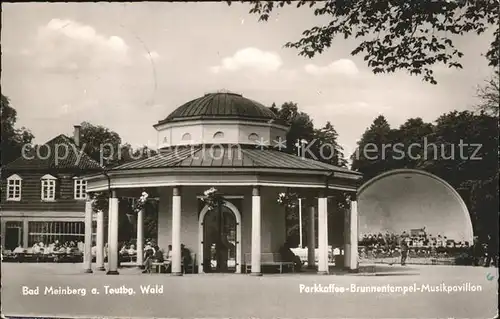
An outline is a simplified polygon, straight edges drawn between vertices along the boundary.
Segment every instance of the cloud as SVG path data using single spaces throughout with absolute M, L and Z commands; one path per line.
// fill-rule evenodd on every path
M 238 71 L 244 69 L 249 69 L 264 72 L 270 72 L 278 70 L 283 63 L 281 58 L 277 53 L 265 51 L 255 48 L 250 47 L 237 51 L 232 57 L 227 57 L 222 60 L 220 65 L 214 66 L 209 69 L 214 73 L 219 73 L 223 71 Z
M 99 69 L 117 66 L 122 66 L 130 62 L 128 54 L 129 48 L 123 39 L 117 36 L 108 36 L 98 33 L 93 27 L 70 20 L 53 19 L 45 25 L 39 28 L 36 42 L 34 50 L 30 50 L 33 54 L 40 67 L 62 71 L 70 71 L 80 69 Z
M 312 64 L 307 64 L 304 68 L 306 72 L 312 75 L 320 75 L 337 74 L 349 76 L 353 76 L 358 75 L 359 71 L 356 65 L 352 60 L 348 59 L 339 59 L 325 66 L 319 66 Z
M 160 55 L 155 51 L 150 51 L 152 52 L 147 52 L 143 55 L 146 59 L 151 60 L 156 60 L 160 58 Z

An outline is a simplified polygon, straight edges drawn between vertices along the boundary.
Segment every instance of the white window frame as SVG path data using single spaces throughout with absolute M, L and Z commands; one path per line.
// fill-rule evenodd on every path
M 19 175 L 15 174 L 13 174 L 7 178 L 7 185 L 6 200 L 9 201 L 20 201 L 21 199 L 22 185 L 22 179 Z M 11 189 L 13 193 L 13 197 L 9 197 L 9 193 L 11 192 Z M 19 188 L 16 190 L 17 186 Z
M 57 178 L 49 174 L 45 174 L 41 179 L 41 197 L 42 201 L 55 201 L 56 185 Z M 53 196 L 44 196 L 46 195 L 44 191 L 44 190 L 46 186 L 50 188 L 53 188 L 52 195 Z M 50 195 L 50 190 L 49 193 Z
M 87 195 L 86 191 L 87 187 L 87 181 L 79 177 L 74 177 L 74 199 L 79 200 L 85 200 L 87 199 Z M 80 194 L 78 197 L 78 190 L 80 188 Z M 84 189 L 83 187 L 81 186 L 84 186 Z

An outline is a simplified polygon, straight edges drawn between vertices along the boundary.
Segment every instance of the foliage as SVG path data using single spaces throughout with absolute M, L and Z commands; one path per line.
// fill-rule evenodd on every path
M 484 85 L 479 87 L 477 91 L 477 95 L 480 100 L 478 105 L 475 107 L 480 111 L 485 112 L 486 114 L 498 117 L 499 116 L 500 98 L 500 71 L 496 70 L 493 75 L 489 80 L 485 81 Z
M 141 196 L 139 198 L 135 203 L 133 210 L 137 213 L 145 208 L 145 204 L 149 196 L 147 192 L 142 192 Z
M 34 137 L 30 131 L 24 127 L 19 128 L 14 128 L 17 120 L 17 112 L 10 104 L 10 100 L 2 94 L 1 97 L 0 109 L 1 115 L 1 154 L 2 165 L 8 164 L 13 160 L 21 156 L 22 147 L 25 145 L 30 144 Z
M 153 156 L 157 154 L 156 151 L 144 146 L 134 150 L 132 146 L 128 143 L 122 144 L 122 140 L 119 134 L 101 125 L 94 125 L 88 122 L 83 122 L 81 125 L 81 146 L 84 152 L 88 154 L 92 158 L 106 167 L 111 167 L 135 160 Z
M 341 145 L 337 142 L 338 134 L 333 126 L 329 120 L 321 129 L 315 129 L 315 137 L 316 141 L 313 153 L 318 154 L 317 159 L 323 162 L 337 166 L 342 167 L 347 167 L 347 161 L 344 157 L 343 149 Z
M 103 212 L 107 213 L 109 209 L 109 193 L 107 192 L 94 192 L 90 193 L 90 199 L 92 204 L 92 208 L 94 212 L 102 211 Z
M 88 154 L 91 158 L 105 166 L 107 166 L 119 160 L 120 148 L 122 141 L 118 133 L 114 132 L 103 126 L 99 125 L 94 125 L 88 122 L 83 122 L 81 125 L 81 146 L 84 152 Z
M 201 199 L 202 202 L 207 206 L 209 210 L 213 210 L 221 207 L 223 203 L 224 199 L 222 195 L 220 194 L 216 188 L 212 187 L 211 188 L 205 191 L 204 190 L 204 195 Z
M 463 54 L 454 44 L 454 39 L 470 32 L 479 35 L 494 28 L 493 40 L 486 55 L 491 66 L 498 67 L 500 42 L 499 19 L 500 8 L 496 0 L 461 0 L 457 1 L 439 0 L 406 1 L 398 0 L 349 0 L 303 1 L 251 1 L 250 13 L 259 15 L 259 21 L 267 21 L 274 10 L 293 4 L 298 8 L 307 7 L 322 21 L 324 17 L 330 21 L 324 25 L 316 26 L 304 31 L 300 40 L 286 43 L 285 47 L 298 49 L 300 55 L 311 58 L 331 47 L 335 38 L 355 39 L 359 40 L 357 47 L 352 50 L 351 55 L 363 53 L 365 60 L 374 73 L 391 73 L 397 70 L 404 70 L 411 74 L 423 76 L 423 80 L 436 84 L 432 69 L 435 64 L 443 64 L 450 68 L 463 68 L 459 61 Z
M 280 193 L 278 194 L 277 203 L 289 209 L 293 209 L 293 208 L 297 207 L 299 201 L 299 197 L 297 193 L 288 191 L 285 193 Z
M 364 175 L 364 179 L 367 180 L 391 168 L 386 158 L 386 154 L 382 147 L 390 142 L 391 134 L 391 129 L 387 121 L 383 115 L 381 115 L 376 118 L 368 129 L 364 133 L 358 143 L 358 146 L 355 152 L 351 157 L 352 161 L 352 169 L 362 172 Z

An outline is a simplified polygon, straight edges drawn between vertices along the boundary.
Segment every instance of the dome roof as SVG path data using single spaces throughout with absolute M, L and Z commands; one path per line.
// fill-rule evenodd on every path
M 262 121 L 277 120 L 276 115 L 267 107 L 255 101 L 243 97 L 242 95 L 233 93 L 210 93 L 186 103 L 182 105 L 175 110 L 166 118 L 157 124 L 161 124 L 180 121 L 200 119 L 242 119 L 254 121 Z

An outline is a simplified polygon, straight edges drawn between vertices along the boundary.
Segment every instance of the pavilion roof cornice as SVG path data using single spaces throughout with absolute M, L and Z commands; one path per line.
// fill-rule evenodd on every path
M 100 175 L 87 176 L 87 191 L 103 191 L 109 188 L 133 188 L 183 186 L 259 186 L 309 188 L 325 188 L 327 184 L 330 189 L 350 191 L 356 191 L 359 184 L 358 175 L 353 175 L 351 179 L 341 175 L 336 177 L 336 172 L 304 170 L 262 169 L 251 168 L 229 169 L 211 167 L 204 169 L 182 168 L 134 169 L 108 172 L 109 180 L 104 174 Z

